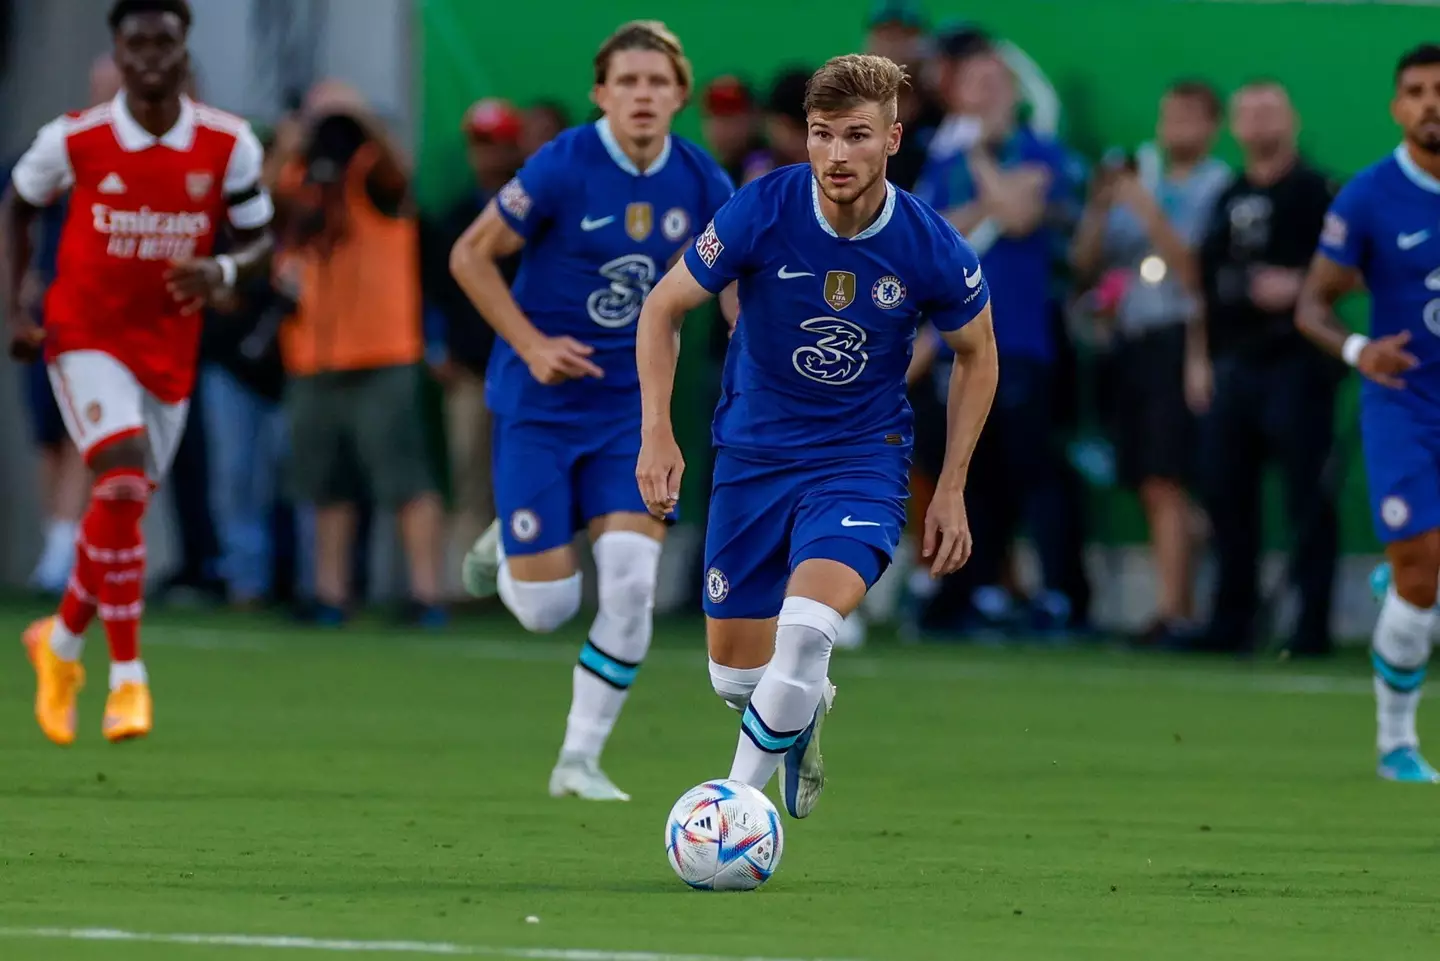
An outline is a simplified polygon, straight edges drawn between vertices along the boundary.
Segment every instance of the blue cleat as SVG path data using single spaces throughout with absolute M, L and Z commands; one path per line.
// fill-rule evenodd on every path
M 1378 766 L 1378 774 L 1382 779 L 1403 783 L 1440 783 L 1440 773 L 1423 758 L 1416 747 L 1408 746 L 1390 751 L 1380 758 Z
M 1383 602 L 1392 582 L 1392 570 L 1389 562 L 1383 562 L 1372 571 L 1369 578 L 1370 587 L 1374 598 L 1377 602 Z
M 825 776 L 819 738 L 824 719 L 832 708 L 836 689 L 827 678 L 821 702 L 811 723 L 787 751 L 782 760 L 782 790 L 784 806 L 792 818 L 803 819 L 813 812 L 824 786 Z

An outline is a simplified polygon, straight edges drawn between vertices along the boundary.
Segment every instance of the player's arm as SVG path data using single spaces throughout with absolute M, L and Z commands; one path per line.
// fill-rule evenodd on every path
M 1418 365 L 1418 359 L 1405 348 L 1411 338 L 1410 331 L 1405 331 L 1372 340 L 1365 335 L 1352 332 L 1342 324 L 1335 312 L 1336 305 L 1347 295 L 1363 285 L 1358 269 L 1334 261 L 1323 249 L 1313 259 L 1298 300 L 1295 317 L 1298 329 L 1320 348 L 1354 367 L 1371 380 L 1394 389 L 1404 388 L 1403 374 Z
M 656 516 L 664 517 L 673 509 L 678 499 L 684 464 L 673 430 L 671 407 L 680 343 L 680 332 L 685 315 L 715 297 L 693 275 L 683 257 L 650 292 L 643 304 L 636 331 L 636 357 L 642 405 L 642 447 L 637 466 L 637 482 L 646 505 Z
M 43 330 L 24 306 L 22 293 L 33 256 L 31 230 L 40 209 L 26 201 L 12 188 L 5 193 L 0 221 L 3 222 L 3 235 L 0 239 L 5 248 L 8 337 L 10 355 L 16 360 L 27 361 L 35 357 L 43 342 Z

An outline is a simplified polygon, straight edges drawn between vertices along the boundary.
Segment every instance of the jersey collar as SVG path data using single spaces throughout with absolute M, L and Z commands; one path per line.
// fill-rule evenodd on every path
M 623 151 L 608 122 L 608 118 L 603 117 L 595 123 L 596 131 L 609 156 L 623 171 L 633 176 L 654 176 L 664 168 L 670 156 L 671 150 L 671 137 L 667 135 L 660 153 L 647 169 L 642 173 L 635 164 Z
M 1406 147 L 1403 143 L 1394 150 L 1394 157 L 1403 174 L 1417 186 L 1431 193 L 1440 194 L 1440 181 L 1417 165 L 1409 154 Z
M 896 201 L 896 188 L 886 180 L 886 198 L 881 213 L 869 227 L 849 240 L 853 242 L 867 239 L 876 235 L 887 225 L 892 218 Z M 810 188 L 814 217 L 822 229 L 832 237 L 842 239 L 825 217 L 821 208 L 818 184 L 812 175 L 810 179 Z
M 158 144 L 163 145 L 177 151 L 188 151 L 193 143 L 196 129 L 196 112 L 194 104 L 188 97 L 182 95 L 180 115 L 174 126 L 162 136 L 156 137 L 142 127 L 128 109 L 125 92 L 121 91 L 112 102 L 112 125 L 120 145 L 126 152 L 137 152 Z

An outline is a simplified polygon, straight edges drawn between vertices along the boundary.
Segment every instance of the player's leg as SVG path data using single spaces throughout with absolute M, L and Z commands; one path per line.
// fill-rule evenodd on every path
M 1362 425 L 1369 489 L 1377 534 L 1386 544 L 1386 555 L 1393 572 L 1393 581 L 1386 593 L 1373 635 L 1372 654 L 1377 712 L 1378 774 L 1387 780 L 1440 783 L 1440 774 L 1420 756 L 1416 717 L 1435 630 L 1440 624 L 1440 611 L 1435 610 L 1440 564 L 1440 480 L 1437 476 L 1436 459 L 1422 433 L 1406 423 L 1406 413 L 1388 404 L 1384 410 L 1362 409 Z
M 65 428 L 44 362 L 37 360 L 25 369 L 28 407 L 31 417 L 33 439 L 39 455 L 41 491 L 46 520 L 43 549 L 29 580 L 29 585 L 34 589 L 52 594 L 61 594 L 72 572 L 79 518 L 83 512 L 88 491 L 88 479 L 84 464 Z
M 571 454 L 563 448 L 547 427 L 496 420 L 493 451 L 494 483 L 497 518 L 493 534 L 482 538 L 493 553 L 483 558 L 488 572 L 493 569 L 491 594 L 496 594 L 526 630 L 536 633 L 552 633 L 579 613 L 582 595 L 581 577 L 571 545 L 576 531 L 570 478 Z M 467 558 L 467 589 L 477 586 L 474 572 L 477 558 Z M 470 554 L 477 555 L 487 547 L 479 542 Z

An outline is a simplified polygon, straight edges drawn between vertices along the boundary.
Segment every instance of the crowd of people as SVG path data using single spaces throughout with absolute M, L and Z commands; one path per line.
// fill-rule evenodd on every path
M 914 3 L 879 2 L 867 25 L 866 48 L 907 65 L 912 78 L 898 102 L 905 134 L 888 176 L 945 214 L 976 246 L 993 294 L 1003 377 L 969 483 L 976 557 L 941 583 L 919 571 L 906 586 L 918 626 L 934 632 L 1071 633 L 1089 630 L 1091 592 L 1085 567 L 1084 467 L 1072 443 L 1079 408 L 1097 404 L 1114 448 L 1098 468 L 1137 490 L 1149 526 L 1158 590 L 1145 643 L 1236 650 L 1255 641 L 1260 468 L 1272 451 L 1286 479 L 1290 520 L 1305 545 L 1293 575 L 1303 601 L 1291 646 L 1298 654 L 1327 652 L 1336 540 L 1332 407 L 1341 369 L 1299 339 L 1291 319 L 1303 268 L 1316 246 L 1331 185 L 1298 157 L 1296 115 L 1280 83 L 1253 83 L 1225 97 L 1203 81 L 1182 79 L 1157 94 L 1155 140 L 1087 163 L 1059 139 L 1059 106 L 1040 72 L 1019 50 L 971 23 L 932 28 Z M 411 207 L 409 162 L 352 89 L 326 82 L 262 135 L 280 250 L 271 275 L 250 284 L 206 320 L 197 404 L 172 472 L 184 561 L 168 585 L 243 607 L 296 599 L 320 623 L 340 623 L 365 591 L 365 537 L 377 512 L 394 513 L 408 565 L 412 622 L 439 625 L 455 596 L 448 562 L 494 519 L 485 371 L 496 336 L 452 278 L 447 262 L 456 240 L 524 162 L 573 121 L 561 103 L 482 99 L 459 119 L 474 176 L 473 188 L 450 209 L 423 218 Z M 760 89 L 738 76 L 712 78 L 697 94 L 706 146 L 738 186 L 806 156 L 805 89 L 811 66 L 794 65 Z M 49 523 L 32 584 L 55 593 L 66 584 L 87 481 L 38 364 L 28 378 Z M 910 372 L 916 417 L 915 516 L 922 516 L 943 454 L 946 346 L 922 332 Z M 1220 566 L 1210 625 L 1197 624 L 1192 561 L 1209 536 Z M 1043 582 L 1026 596 L 1017 583 L 1014 541 L 1024 532 L 1036 548 Z M 36 312 L 52 265 L 55 225 L 48 222 L 24 302 Z M 1103 392 L 1077 402 L 1076 343 L 1095 350 Z M 1227 122 L 1246 159 L 1235 172 L 1210 153 Z M 113 98 L 119 79 L 105 60 L 93 77 L 96 103 Z M 726 325 L 715 322 L 712 363 L 724 358 Z M 426 430 L 432 400 L 445 429 Z

